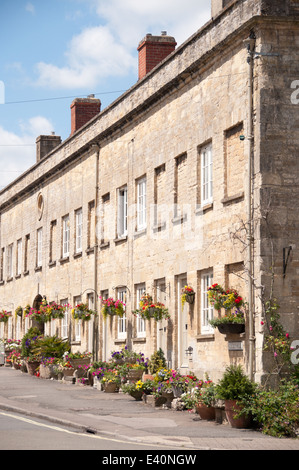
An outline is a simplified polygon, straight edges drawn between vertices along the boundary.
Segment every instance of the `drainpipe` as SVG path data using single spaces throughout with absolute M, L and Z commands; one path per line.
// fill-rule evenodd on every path
M 254 141 L 253 128 L 253 82 L 254 64 L 255 42 L 255 36 L 253 30 L 246 42 L 247 43 L 248 57 L 247 61 L 249 66 L 248 89 L 248 101 L 249 105 L 248 114 L 248 159 L 247 202 L 248 229 L 247 236 L 248 264 L 248 297 L 249 319 L 249 356 L 248 360 L 249 374 L 249 379 L 254 380 L 255 347 L 254 311 L 253 280 L 254 271 L 253 266 L 253 239 L 252 216 L 252 196 L 252 182 Z
M 98 209 L 99 201 L 98 203 L 99 183 L 99 162 L 100 148 L 98 144 L 93 144 L 91 149 L 95 150 L 95 230 L 94 234 L 95 238 L 94 243 L 94 301 L 94 308 L 97 312 L 97 307 L 98 301 L 97 296 L 98 286 L 97 288 L 98 280 L 98 271 L 97 267 L 98 261 L 98 239 L 97 235 L 98 217 Z M 96 316 L 94 320 L 93 339 L 93 356 L 95 361 L 99 360 L 98 359 L 98 349 L 99 327 L 99 320 Z

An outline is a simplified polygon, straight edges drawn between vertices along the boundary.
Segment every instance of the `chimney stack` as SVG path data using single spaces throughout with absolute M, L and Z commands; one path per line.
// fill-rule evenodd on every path
M 52 135 L 40 135 L 36 140 L 36 161 L 38 162 L 43 159 L 46 155 L 56 148 L 61 142 L 61 138 L 60 136 L 56 136 L 54 132 L 52 132 Z
M 154 36 L 151 34 L 147 34 L 138 45 L 139 59 L 139 80 L 141 79 L 163 60 L 170 54 L 174 51 L 177 44 L 174 38 L 170 36 L 168 36 L 166 31 L 162 31 L 161 36 Z
M 86 98 L 76 98 L 72 103 L 70 107 L 71 109 L 71 136 L 79 129 L 83 126 L 101 111 L 101 102 L 99 99 L 95 99 L 94 95 L 90 95 Z

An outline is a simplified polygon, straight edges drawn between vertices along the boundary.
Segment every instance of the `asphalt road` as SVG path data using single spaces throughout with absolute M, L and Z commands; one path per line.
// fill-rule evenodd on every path
M 72 428 L 56 425 L 40 419 L 30 418 L 14 413 L 0 411 L 0 450 L 74 450 L 129 451 L 133 451 L 132 454 L 138 455 L 141 450 L 149 450 L 149 445 L 130 443 L 121 439 L 105 437 L 86 432 L 84 433 Z M 151 450 L 165 451 L 166 447 L 154 445 Z M 167 447 L 168 450 L 172 449 Z

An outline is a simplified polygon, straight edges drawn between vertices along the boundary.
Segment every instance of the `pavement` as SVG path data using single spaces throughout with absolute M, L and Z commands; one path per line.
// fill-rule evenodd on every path
M 194 451 L 201 450 L 212 451 L 221 450 L 299 450 L 299 439 L 291 439 L 287 438 L 279 439 L 264 435 L 256 429 L 234 429 L 228 424 L 220 424 L 201 420 L 197 414 L 186 410 L 181 411 L 157 408 L 143 402 L 138 402 L 127 394 L 119 393 L 106 393 L 90 386 L 54 380 L 48 380 L 35 377 L 9 367 L 0 367 L 0 410 L 7 411 L 40 419 L 79 430 L 104 436 L 109 440 L 116 439 L 123 440 L 128 443 L 128 451 L 131 445 L 140 443 L 148 445 L 149 449 L 158 448 L 163 445 L 165 449 L 190 450 Z

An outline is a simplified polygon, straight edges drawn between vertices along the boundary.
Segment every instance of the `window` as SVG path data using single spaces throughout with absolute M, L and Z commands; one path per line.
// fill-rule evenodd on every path
M 246 162 L 245 157 L 245 142 L 239 138 L 244 132 L 243 122 L 225 131 L 224 154 L 224 202 L 228 199 L 239 199 L 240 197 L 244 197 L 244 182 Z
M 56 249 L 56 241 L 57 243 L 56 237 L 57 231 L 56 233 L 57 227 L 57 221 L 55 220 L 51 222 L 50 229 L 50 244 L 49 257 L 49 261 L 50 263 L 54 263 L 56 259 L 57 254 Z
M 75 341 L 81 342 L 81 330 L 82 320 L 75 320 Z M 74 298 L 74 306 L 78 305 L 82 300 L 81 301 L 81 296 L 77 296 L 75 297 Z
M 146 178 L 141 178 L 143 179 L 138 180 L 137 185 L 137 231 L 142 230 L 146 227 Z
M 127 196 L 127 187 L 118 190 L 118 216 L 117 233 L 118 237 L 123 237 L 127 235 L 127 207 L 128 203 Z
M 95 245 L 96 242 L 95 237 L 95 201 L 93 200 L 88 203 L 88 228 L 87 245 L 88 249 L 92 249 Z
M 62 338 L 68 338 L 68 322 L 69 314 L 68 307 L 65 312 L 64 316 L 61 320 L 61 334 Z M 67 306 L 68 304 L 68 299 L 64 299 L 59 303 L 63 306 Z
M 43 239 L 42 228 L 41 228 L 37 230 L 37 261 L 36 266 L 38 267 L 42 267 L 42 245 Z
M 212 151 L 212 147 L 213 146 L 209 145 L 201 149 L 201 205 L 213 202 L 213 166 Z
M 75 242 L 75 252 L 78 253 L 82 252 L 82 209 L 78 209 L 75 214 L 75 225 L 76 223 L 75 230 L 76 237 Z
M 165 223 L 166 220 L 167 208 L 166 204 L 168 203 L 168 191 L 166 175 L 166 170 L 165 163 L 155 169 L 154 195 L 154 222 L 155 226 L 159 226 Z
M 123 339 L 126 338 L 126 313 L 125 311 L 123 317 L 118 317 L 118 337 L 119 339 Z M 125 304 L 126 296 L 126 288 L 119 288 L 118 291 L 117 298 Z
M 202 274 L 201 279 L 201 331 L 204 335 L 204 333 L 209 333 L 213 332 L 213 329 L 209 323 L 209 322 L 213 317 L 213 306 L 210 305 L 208 298 L 208 287 L 212 286 L 213 280 L 213 272 Z
M 5 273 L 4 268 L 4 258 L 5 250 L 4 246 L 1 250 L 1 259 L 0 276 L 0 280 L 1 282 L 4 281 L 4 277 Z
M 145 337 L 146 331 L 146 325 L 145 320 L 138 315 L 137 318 L 137 337 Z M 145 284 L 141 284 L 136 287 L 136 308 L 139 309 L 139 303 L 143 294 L 145 293 Z
M 62 257 L 65 258 L 69 257 L 70 239 L 70 224 L 69 217 L 68 215 L 64 217 L 63 218 L 63 224 L 62 231 L 63 229 L 62 244 Z
M 11 279 L 13 276 L 13 244 L 11 244 L 8 246 L 7 255 L 7 275 L 8 279 Z
M 190 203 L 188 199 L 189 176 L 187 163 L 187 154 L 185 153 L 175 158 L 175 169 L 174 192 L 174 218 L 180 218 L 185 217 L 186 205 Z
M 22 239 L 19 239 L 17 242 L 17 258 L 16 269 L 16 273 L 17 275 L 21 275 L 22 269 Z
M 30 236 L 28 233 L 25 238 L 25 245 L 24 262 L 24 274 L 27 273 L 28 275 L 29 263 L 29 250 Z

